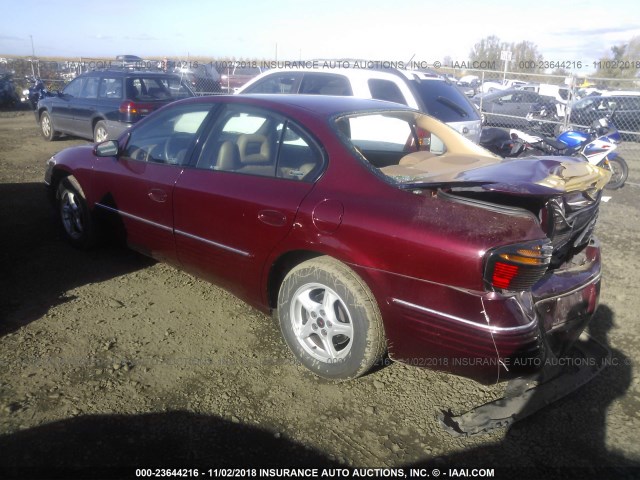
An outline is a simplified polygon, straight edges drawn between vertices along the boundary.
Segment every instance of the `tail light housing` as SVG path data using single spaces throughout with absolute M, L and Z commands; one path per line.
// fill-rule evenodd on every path
M 126 122 L 135 122 L 140 118 L 147 115 L 153 111 L 156 106 L 152 104 L 142 103 L 135 102 L 130 100 L 126 100 L 119 105 L 120 120 Z
M 548 269 L 551 262 L 553 248 L 549 239 L 504 246 L 490 251 L 486 254 L 484 278 L 486 286 L 492 290 L 522 291 L 531 289 L 544 275 Z

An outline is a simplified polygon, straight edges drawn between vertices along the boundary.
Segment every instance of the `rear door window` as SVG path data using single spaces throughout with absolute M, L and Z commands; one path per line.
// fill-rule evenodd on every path
M 300 94 L 338 95 L 339 96 L 352 96 L 352 91 L 349 81 L 345 76 L 325 73 L 305 73 L 302 80 L 299 91 Z
M 369 79 L 368 84 L 372 98 L 407 105 L 407 103 L 399 87 L 392 81 L 381 79 Z
M 422 81 L 411 81 L 417 90 L 419 95 L 423 102 L 427 113 L 446 123 L 464 121 L 479 120 L 479 115 L 473 106 L 464 94 L 452 84 L 445 81 L 437 80 L 424 80 Z
M 101 79 L 99 90 L 98 94 L 99 98 L 116 99 L 122 99 L 122 78 L 110 78 L 106 77 Z
M 302 73 L 292 72 L 294 73 L 275 73 L 264 78 L 257 82 L 247 89 L 244 93 L 278 94 L 297 93 L 297 89 Z

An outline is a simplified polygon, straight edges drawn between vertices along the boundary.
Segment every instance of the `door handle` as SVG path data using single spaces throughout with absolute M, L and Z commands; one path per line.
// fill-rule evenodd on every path
M 258 215 L 258 219 L 262 222 L 268 225 L 278 227 L 285 226 L 287 222 L 287 219 L 286 215 L 280 212 L 272 210 L 261 210 Z
M 160 189 L 152 188 L 154 189 L 150 189 L 148 193 L 148 197 L 152 200 L 159 203 L 164 203 L 167 199 L 168 195 L 167 194 L 164 190 Z

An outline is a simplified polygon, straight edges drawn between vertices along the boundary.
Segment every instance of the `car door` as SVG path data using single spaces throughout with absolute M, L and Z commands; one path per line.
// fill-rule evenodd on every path
M 88 76 L 85 81 L 82 89 L 79 95 L 70 104 L 71 124 L 70 131 L 81 137 L 88 138 L 93 138 L 93 128 L 92 121 L 97 112 L 98 104 L 98 94 L 100 79 L 98 76 Z
M 86 78 L 80 77 L 75 79 L 66 86 L 58 96 L 51 97 L 50 114 L 56 131 L 66 132 L 74 132 L 73 119 L 73 109 L 76 101 L 82 91 Z
M 222 286 L 254 305 L 262 301 L 260 284 L 266 259 L 278 243 L 283 240 L 293 226 L 298 207 L 311 189 L 323 166 L 323 156 L 319 147 L 300 127 L 284 117 L 265 110 L 235 104 L 224 107 L 203 144 L 195 162 L 178 179 L 173 195 L 175 235 L 178 256 L 183 268 Z
M 131 247 L 160 260 L 176 264 L 176 256 L 173 232 L 173 199 L 174 187 L 183 170 L 183 165 L 199 130 L 211 108 L 211 104 L 189 104 L 167 109 L 132 130 L 118 157 L 98 157 L 95 162 L 91 190 L 96 209 L 106 216 L 114 230 L 124 235 L 126 241 Z

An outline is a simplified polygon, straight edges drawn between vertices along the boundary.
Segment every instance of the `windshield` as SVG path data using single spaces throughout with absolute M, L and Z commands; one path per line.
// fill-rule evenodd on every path
M 360 114 L 346 115 L 336 119 L 336 126 L 347 145 L 356 151 L 361 160 L 387 179 L 402 186 L 437 183 L 444 176 L 450 177 L 467 170 L 499 162 L 501 158 L 492 154 L 464 137 L 447 125 L 430 116 L 413 112 L 398 111 L 394 112 L 365 112 Z
M 479 116 L 476 110 L 467 98 L 456 86 L 444 81 L 434 80 L 424 80 L 422 81 L 412 81 L 418 92 L 422 100 L 428 113 L 446 123 L 452 122 L 469 121 L 479 120 Z

